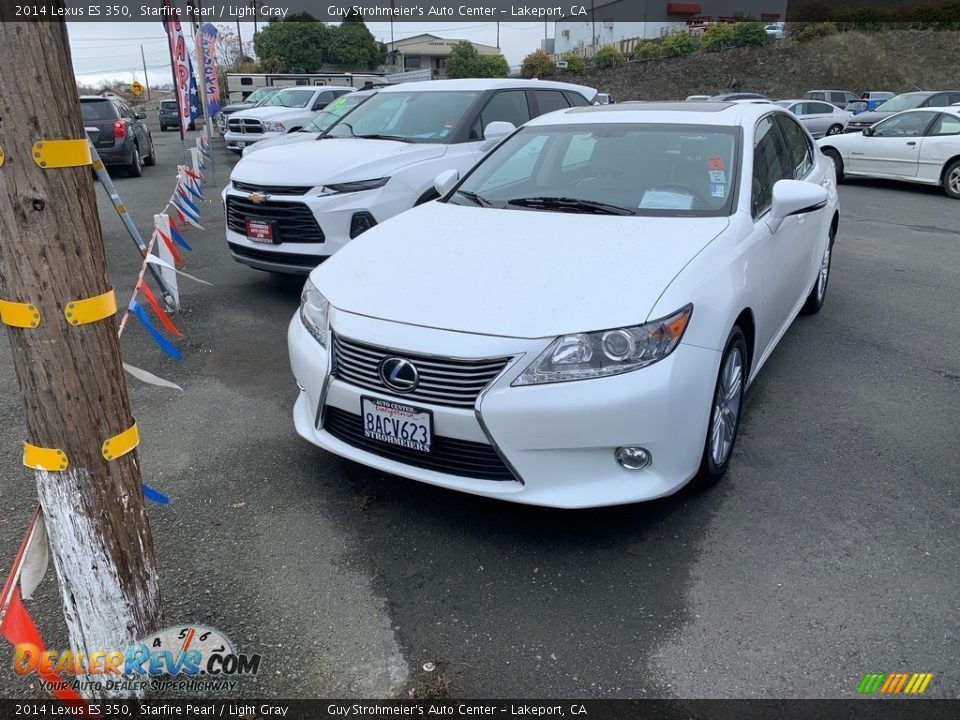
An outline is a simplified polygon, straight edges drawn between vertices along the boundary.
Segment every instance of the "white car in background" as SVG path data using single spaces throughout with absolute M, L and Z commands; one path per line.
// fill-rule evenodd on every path
M 312 119 L 316 113 L 340 96 L 355 91 L 350 87 L 340 87 L 318 86 L 287 88 L 276 93 L 254 108 L 239 111 L 227 117 L 227 133 L 223 136 L 227 147 L 230 151 L 241 153 L 245 147 L 260 141 L 282 136 L 290 132 L 298 131 Z
M 932 185 L 941 185 L 948 197 L 960 199 L 960 108 L 950 106 L 908 110 L 889 117 L 861 132 L 827 137 L 818 141 L 820 148 L 835 164 L 837 178 L 841 180 L 847 176 L 882 178 Z
M 397 214 L 439 197 L 431 182 L 440 171 L 453 169 L 464 173 L 501 139 L 532 117 L 560 109 L 591 104 L 597 90 L 565 83 L 535 80 L 471 79 L 406 83 L 386 87 L 326 131 L 318 142 L 270 148 L 241 159 L 231 172 L 231 181 L 224 191 L 227 241 L 234 260 L 265 271 L 305 274 L 363 232 Z
M 814 138 L 836 135 L 842 133 L 853 114 L 828 102 L 802 99 L 776 101 L 777 104 L 785 108 L 796 115 L 804 126 L 810 131 Z
M 301 391 L 293 410 L 296 431 L 309 441 L 338 455 L 396 475 L 492 498 L 567 508 L 629 503 L 670 495 L 696 476 L 704 485 L 719 480 L 729 465 L 740 422 L 745 391 L 799 312 L 816 313 L 824 303 L 839 215 L 833 167 L 793 115 L 771 104 L 630 103 L 570 109 L 531 120 L 458 181 L 455 169 L 435 179 L 443 199 L 412 209 L 369 231 L 312 272 L 287 333 L 292 369 Z
M 320 111 L 316 113 L 310 121 L 300 129 L 275 138 L 259 141 L 244 148 L 242 155 L 245 157 L 254 152 L 269 148 L 317 140 L 324 132 L 341 118 L 375 94 L 377 90 L 362 90 L 341 95 Z

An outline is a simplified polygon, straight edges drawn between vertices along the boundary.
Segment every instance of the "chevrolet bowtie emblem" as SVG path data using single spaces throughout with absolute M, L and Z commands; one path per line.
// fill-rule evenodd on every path
M 259 192 L 255 192 L 248 195 L 248 200 L 254 203 L 259 204 L 264 202 L 267 198 L 267 196 Z

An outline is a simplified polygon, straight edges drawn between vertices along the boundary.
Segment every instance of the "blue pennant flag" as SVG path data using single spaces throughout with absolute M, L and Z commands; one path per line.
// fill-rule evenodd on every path
M 136 300 L 132 300 L 128 308 L 138 319 L 160 348 L 169 356 L 177 360 L 182 360 L 183 356 L 176 348 L 153 327 L 143 307 L 138 304 Z
M 172 238 L 174 242 L 182 247 L 187 250 L 193 252 L 192 248 L 184 239 L 176 229 L 171 225 L 170 229 Z
M 198 200 L 202 200 L 203 196 L 202 191 L 195 187 L 193 183 L 186 180 L 183 184 L 192 196 Z
M 170 501 L 168 497 L 144 484 L 143 489 L 144 497 L 158 504 L 167 505 Z
M 191 209 L 191 204 L 180 191 L 176 191 L 172 199 L 173 204 L 183 213 L 186 218 L 194 224 L 199 221 L 199 214 L 195 207 Z
M 182 187 L 178 189 L 178 193 L 183 200 L 187 205 L 199 219 L 200 209 L 189 197 L 182 189 Z

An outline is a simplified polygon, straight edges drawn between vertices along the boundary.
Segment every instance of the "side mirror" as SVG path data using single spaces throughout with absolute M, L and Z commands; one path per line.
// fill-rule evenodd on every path
M 822 209 L 827 204 L 829 197 L 828 191 L 822 186 L 808 182 L 792 180 L 779 180 L 773 187 L 771 210 L 767 221 L 771 231 L 775 233 L 786 218 L 792 215 L 800 215 Z
M 143 112 L 137 112 L 135 115 L 136 118 L 142 120 L 147 118 L 147 113 Z
M 459 173 L 457 169 L 452 169 L 441 172 L 434 178 L 433 185 L 435 189 L 441 197 L 445 196 L 454 186 L 459 179 Z
M 494 121 L 487 124 L 484 130 L 483 137 L 485 142 L 480 148 L 485 151 L 491 148 L 501 140 L 516 130 L 516 128 L 512 123 L 503 121 Z
M 874 135 L 874 131 L 872 125 L 871 127 L 867 127 L 862 131 L 862 135 L 865 136 L 872 136 Z

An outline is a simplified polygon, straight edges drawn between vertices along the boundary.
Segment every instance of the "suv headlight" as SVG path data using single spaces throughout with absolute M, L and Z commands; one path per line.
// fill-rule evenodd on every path
M 308 331 L 319 343 L 323 347 L 327 346 L 329 310 L 329 302 L 318 290 L 309 278 L 305 284 L 301 295 L 300 319 Z
M 286 129 L 282 122 L 276 121 L 264 121 L 263 125 L 266 132 L 282 132 Z
M 616 375 L 648 366 L 668 356 L 676 347 L 689 323 L 693 308 L 691 303 L 669 316 L 640 325 L 593 332 L 565 335 L 558 338 L 511 384 L 516 386 L 560 382 Z
M 321 186 L 321 195 L 327 195 L 356 192 L 380 188 L 389 181 L 389 177 L 382 178 L 333 184 Z

